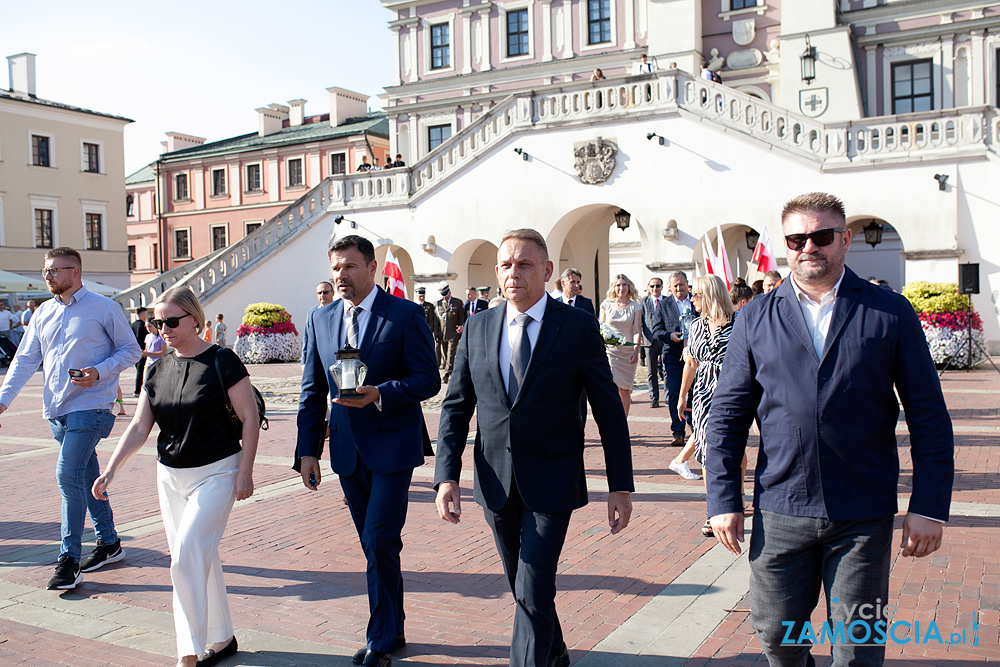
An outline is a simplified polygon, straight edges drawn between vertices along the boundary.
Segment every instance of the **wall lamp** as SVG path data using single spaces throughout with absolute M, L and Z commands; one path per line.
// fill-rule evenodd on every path
M 514 152 L 520 155 L 522 159 L 522 160 L 527 161 L 529 160 L 529 155 L 527 152 L 520 148 L 514 148 Z
M 665 240 L 676 242 L 679 237 L 679 232 L 675 218 L 667 221 L 665 228 L 662 231 L 662 235 Z
M 750 227 L 745 233 L 745 239 L 748 250 L 755 250 L 760 237 L 760 235 L 757 231 Z
M 945 174 L 935 174 L 934 177 L 937 181 L 939 190 L 944 191 L 946 190 L 946 185 L 949 175 Z
M 871 219 L 869 223 L 862 228 L 865 237 L 865 241 L 874 249 L 882 240 L 883 226 L 877 223 L 875 219 Z
M 805 37 L 806 46 L 805 50 L 800 57 L 801 65 L 801 77 L 808 85 L 812 80 L 816 78 L 816 69 L 817 51 L 815 47 L 811 45 L 810 37 L 807 33 Z
M 352 220 L 347 220 L 343 215 L 339 215 L 334 218 L 334 223 L 339 225 L 346 220 L 346 221 L 350 223 L 352 229 L 357 229 L 357 223 Z
M 658 137 L 658 142 L 661 146 L 665 145 L 665 138 L 662 136 L 654 132 L 651 132 L 646 135 L 647 140 L 651 140 L 655 137 Z
M 619 209 L 614 215 L 616 226 L 623 231 L 629 227 L 630 221 L 630 213 L 623 209 Z

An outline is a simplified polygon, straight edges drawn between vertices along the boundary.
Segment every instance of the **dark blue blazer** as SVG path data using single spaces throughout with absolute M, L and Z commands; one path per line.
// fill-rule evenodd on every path
M 525 377 L 513 404 L 508 398 L 499 365 L 499 350 L 505 327 L 505 307 L 492 308 L 469 319 L 460 342 L 454 368 L 442 406 L 434 483 L 459 480 L 471 417 L 478 407 L 478 427 L 474 447 L 475 498 L 479 504 L 497 512 L 506 504 L 513 476 L 526 506 L 534 512 L 551 513 L 574 510 L 587 504 L 583 425 L 580 418 L 581 393 L 586 389 L 601 436 L 610 491 L 634 491 L 628 426 L 595 317 L 547 296 L 548 301 Z
M 739 469 L 751 424 L 756 417 L 762 434 L 756 467 L 754 507 L 797 516 L 828 518 L 835 521 L 868 519 L 896 514 L 899 465 L 895 433 L 900 401 L 905 411 L 913 469 L 913 489 L 908 511 L 947 521 L 954 470 L 952 425 L 919 320 L 905 297 L 862 280 L 847 268 L 836 297 L 824 351 L 818 358 L 790 280 L 747 305 L 736 318 L 712 405 L 706 435 L 706 462 L 709 515 L 742 511 Z
M 475 299 L 476 307 L 476 312 L 477 314 L 489 309 L 489 302 L 485 300 L 481 299 Z M 463 305 L 466 312 L 467 317 L 471 315 L 470 308 L 471 302 L 468 300 L 466 300 Z
M 679 309 L 675 298 L 671 295 L 661 297 L 658 307 L 654 309 L 652 317 L 652 327 L 651 331 L 654 339 L 661 341 L 663 345 L 663 357 L 676 362 L 681 362 L 684 342 L 673 342 L 669 334 L 682 331 Z
M 574 308 L 582 310 L 589 313 L 595 317 L 597 317 L 593 302 L 593 301 L 579 294 L 574 301 Z
M 306 328 L 307 347 L 304 351 L 302 388 L 297 419 L 297 447 L 299 456 L 317 456 L 327 411 L 330 405 L 330 451 L 333 470 L 340 475 L 353 474 L 359 454 L 370 470 L 379 474 L 389 474 L 423 464 L 423 418 L 419 402 L 436 395 L 440 389 L 440 379 L 433 341 L 421 306 L 388 294 L 376 286 L 377 292 L 361 343 L 361 359 L 368 368 L 364 384 L 378 387 L 381 397 L 381 411 L 372 403 L 360 409 L 331 404 L 331 396 L 337 389 L 328 368 L 336 362 L 336 352 L 342 339 L 343 299 L 311 312 Z

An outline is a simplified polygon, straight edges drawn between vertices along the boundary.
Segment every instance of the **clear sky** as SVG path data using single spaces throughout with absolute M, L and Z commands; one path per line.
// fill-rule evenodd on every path
M 386 24 L 394 16 L 376 0 L 300 0 L 296 2 L 253 0 L 173 0 L 166 2 L 45 0 L 39 3 L 22 0 L 0 0 L 0 57 L 26 52 L 36 54 L 36 90 L 38 97 L 134 119 L 125 129 L 125 168 L 128 175 L 157 158 L 165 132 L 174 131 L 216 140 L 258 130 L 256 108 L 299 98 L 307 99 L 307 115 L 329 112 L 328 86 L 337 86 L 373 96 L 368 107 L 379 108 L 378 96 L 392 80 L 393 60 L 392 34 Z M 0 76 L 0 88 L 9 88 L 5 59 Z

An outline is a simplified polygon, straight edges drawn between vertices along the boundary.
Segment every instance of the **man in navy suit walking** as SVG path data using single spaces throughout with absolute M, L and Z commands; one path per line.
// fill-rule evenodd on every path
M 749 550 L 752 623 L 771 667 L 815 665 L 805 633 L 823 585 L 831 630 L 848 634 L 832 645 L 833 665 L 883 665 L 886 616 L 875 613 L 887 602 L 899 469 L 895 432 L 901 401 L 909 432 L 913 474 L 912 493 L 902 527 L 901 556 L 923 557 L 941 546 L 943 523 L 948 520 L 954 468 L 952 426 L 919 320 L 906 298 L 863 280 L 844 265 L 851 239 L 842 202 L 831 194 L 810 193 L 787 202 L 781 216 L 791 279 L 743 308 L 733 327 L 707 430 L 706 476 L 712 529 L 722 544 L 738 555 L 744 533 L 741 463 L 751 422 L 759 421 L 760 445 L 756 468 L 753 527 Z
M 360 398 L 333 398 L 329 420 L 331 465 L 338 475 L 368 562 L 367 583 L 370 611 L 366 645 L 353 656 L 354 664 L 389 666 L 392 652 L 405 644 L 402 577 L 400 568 L 401 534 L 407 510 L 409 486 L 413 468 L 422 464 L 424 427 L 420 402 L 437 394 L 440 384 L 433 342 L 421 306 L 388 294 L 374 284 L 377 266 L 371 241 L 353 234 L 334 241 L 329 251 L 333 283 L 341 299 L 312 312 L 307 324 L 302 389 L 297 419 L 298 432 L 297 445 L 303 482 L 312 491 L 320 486 L 321 474 L 318 456 L 330 396 L 338 390 L 329 369 L 337 360 L 337 350 L 349 347 L 361 350 L 361 360 L 368 368 Z
M 690 298 L 689 284 L 686 275 L 679 271 L 671 274 L 669 284 L 671 294 L 661 299 L 652 316 L 652 330 L 653 338 L 662 344 L 662 371 L 665 378 L 668 407 L 671 419 L 672 446 L 683 446 L 685 439 L 684 415 L 678 415 L 677 407 L 682 381 L 684 362 L 682 358 L 686 328 L 683 323 L 692 321 L 697 315 Z
M 592 300 L 582 296 L 582 275 L 576 268 L 568 268 L 561 274 L 560 283 L 562 294 L 561 298 L 563 302 L 572 307 L 581 309 L 596 317 L 596 312 Z
M 478 426 L 474 449 L 475 500 L 484 507 L 517 606 L 511 643 L 510 664 L 515 667 L 566 667 L 571 663 L 555 608 L 556 571 L 572 511 L 587 504 L 583 425 L 579 418 L 580 396 L 586 388 L 601 437 L 608 478 L 608 521 L 613 535 L 625 528 L 631 515 L 632 468 L 628 427 L 606 357 L 596 318 L 549 297 L 544 290 L 553 269 L 543 237 L 533 229 L 509 231 L 498 248 L 497 276 L 508 303 L 468 319 L 441 414 L 435 477 L 438 512 L 443 519 L 457 524 L 461 518 L 460 473 L 472 414 L 477 410 Z

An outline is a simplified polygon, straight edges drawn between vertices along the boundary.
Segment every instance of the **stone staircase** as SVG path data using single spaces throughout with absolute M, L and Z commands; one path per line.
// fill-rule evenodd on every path
M 624 120 L 685 115 L 725 132 L 734 132 L 826 171 L 871 167 L 880 164 L 986 159 L 1000 142 L 1000 118 L 991 106 L 969 107 L 825 124 L 720 84 L 673 69 L 649 75 L 633 76 L 602 82 L 578 82 L 515 94 L 504 99 L 409 168 L 331 176 L 245 238 L 220 251 L 120 293 L 115 298 L 127 309 L 150 304 L 166 288 L 188 284 L 204 304 L 213 294 L 326 215 L 340 211 L 413 206 L 518 134 L 577 126 L 619 123 Z

